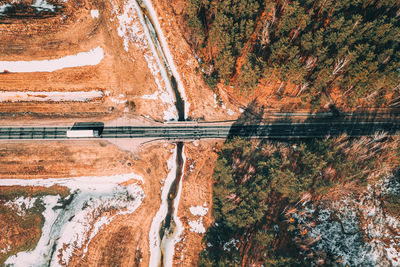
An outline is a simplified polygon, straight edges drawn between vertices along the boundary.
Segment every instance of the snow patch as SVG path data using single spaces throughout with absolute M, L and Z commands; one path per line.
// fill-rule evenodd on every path
M 91 10 L 91 14 L 92 18 L 98 18 L 99 16 L 99 12 L 96 8 L 96 10 Z
M 101 47 L 97 47 L 87 52 L 81 52 L 75 55 L 71 55 L 56 59 L 46 60 L 24 61 L 0 61 L 0 72 L 40 72 L 50 72 L 55 71 L 66 68 L 78 67 L 85 66 L 93 66 L 99 64 L 102 60 L 104 56 L 104 52 Z
M 7 201 L 4 205 L 16 211 L 17 215 L 22 216 L 23 216 L 26 214 L 26 210 L 27 210 L 33 207 L 36 200 L 36 198 L 32 198 L 18 197 L 20 198 L 15 198 L 17 199 Z
M 83 253 L 82 258 L 86 255 L 90 242 L 98 233 L 102 229 L 107 225 L 118 215 L 124 215 L 133 213 L 140 205 L 144 197 L 144 193 L 141 187 L 137 186 L 135 183 L 126 187 L 122 186 L 114 187 L 112 195 L 108 196 L 100 196 L 97 198 L 85 198 L 85 201 L 81 201 L 77 207 L 80 207 L 72 219 L 65 224 L 61 232 L 57 245 L 56 251 L 61 251 L 57 257 L 53 257 L 52 261 L 52 265 L 55 265 L 60 259 L 63 264 L 68 265 L 69 261 L 73 255 L 76 249 L 83 249 Z
M 180 242 L 182 233 L 184 232 L 184 227 L 178 216 L 178 211 L 182 190 L 182 176 L 179 182 L 177 194 L 173 202 L 174 209 L 173 218 L 173 223 L 175 223 L 175 227 L 174 231 L 171 236 L 170 233 L 166 233 L 161 243 L 161 246 L 164 250 L 164 266 L 169 267 L 173 267 L 173 261 L 175 249 L 175 245 Z M 183 147 L 182 152 L 182 175 L 183 177 L 186 159 L 184 151 L 186 147 Z
M 56 8 L 56 6 L 50 3 L 49 3 L 45 0 L 35 0 L 35 1 L 32 5 L 32 7 L 36 8 L 36 10 L 40 12 L 43 11 L 49 11 L 54 12 Z
M 5 254 L 11 250 L 11 246 L 8 244 L 7 243 L 5 248 L 4 246 L 4 248 L 0 250 L 0 254 Z
M 168 205 L 167 201 L 170 188 L 172 184 L 175 179 L 177 165 L 176 167 L 177 148 L 175 148 L 173 155 L 168 159 L 167 164 L 169 172 L 165 180 L 161 195 L 161 203 L 160 208 L 157 213 L 153 219 L 150 230 L 149 235 L 150 259 L 149 266 L 158 266 L 161 259 L 160 249 L 161 245 L 160 235 L 159 234 L 161 225 L 167 214 L 168 210 Z
M 50 256 L 50 251 L 51 247 L 49 246 L 50 238 L 50 234 L 52 227 L 58 216 L 61 210 L 54 210 L 53 207 L 56 206 L 57 202 L 60 198 L 59 196 L 46 196 L 42 198 L 42 200 L 45 206 L 45 211 L 43 212 L 43 216 L 45 220 L 44 225 L 42 229 L 42 233 L 37 245 L 33 251 L 28 251 L 20 252 L 13 256 L 9 257 L 5 263 L 7 265 L 11 265 L 15 267 L 38 266 L 45 266 L 49 260 Z
M 178 87 L 178 89 L 184 102 L 185 102 L 185 118 L 187 117 L 189 109 L 190 104 L 188 103 L 184 88 L 183 83 L 175 65 L 173 57 L 170 51 L 159 22 L 158 19 L 155 9 L 154 9 L 150 0 L 143 0 L 143 4 L 145 5 L 148 12 L 152 21 L 154 24 L 155 29 L 157 33 L 158 39 L 162 48 L 164 55 L 174 77 L 175 77 Z
M 38 92 L 33 92 L 29 91 L 25 92 L 19 91 L 0 91 L 0 102 L 18 102 L 37 101 L 44 102 L 48 101 L 53 102 L 63 102 L 67 101 L 84 102 L 92 100 L 98 98 L 102 98 L 104 95 L 102 91 L 91 90 L 93 91 L 85 91 L 63 92 L 44 92 L 46 91 Z
M 378 265 L 385 266 L 400 266 L 400 220 L 388 214 L 382 208 L 381 197 L 397 187 L 390 185 L 389 178 L 368 187 L 364 192 L 358 195 L 350 194 L 337 201 L 329 203 L 322 201 L 317 208 L 312 204 L 308 204 L 304 206 L 292 215 L 299 225 L 300 232 L 305 231 L 307 237 L 311 238 L 313 244 L 310 249 L 312 254 L 318 254 L 318 251 L 325 251 L 342 265 L 359 266 L 374 266 Z M 314 221 L 317 225 L 312 225 Z
M 191 206 L 190 208 L 190 212 L 195 216 L 205 216 L 207 214 L 208 210 L 207 206 L 206 208 L 206 203 L 204 203 L 203 206 Z
M 175 99 L 174 94 L 170 85 L 168 77 L 163 65 L 160 60 L 156 49 L 152 41 L 149 31 L 146 26 L 142 13 L 135 0 L 125 0 L 122 13 L 118 13 L 118 7 L 114 5 L 112 13 L 113 12 L 118 20 L 119 25 L 117 29 L 119 35 L 123 40 L 124 49 L 128 52 L 131 44 L 133 44 L 142 51 L 144 57 L 147 62 L 149 70 L 153 76 L 158 89 L 159 90 L 151 95 L 146 95 L 142 96 L 142 99 L 153 100 L 161 99 L 164 104 L 163 110 L 164 114 L 163 118 L 165 121 L 176 120 L 178 119 L 178 114 L 175 105 Z
M 20 179 L 0 179 L 0 185 L 43 186 L 49 187 L 53 185 L 68 186 L 74 193 L 69 197 L 73 200 L 65 207 L 60 206 L 59 200 L 59 196 L 48 196 L 41 198 L 45 205 L 45 210 L 43 214 L 45 221 L 42 231 L 42 235 L 37 246 L 33 251 L 27 252 L 21 252 L 14 256 L 9 258 L 6 263 L 16 266 L 42 266 L 46 265 L 54 266 L 58 266 L 60 261 L 67 265 L 72 256 L 76 250 L 83 250 L 82 258 L 85 257 L 89 244 L 99 231 L 112 221 L 116 216 L 133 213 L 140 205 L 145 196 L 142 188 L 135 183 L 127 186 L 119 185 L 122 183 L 132 179 L 144 182 L 142 177 L 133 173 L 128 174 L 100 177 L 89 177 L 37 179 L 26 180 Z M 51 253 L 53 246 L 56 248 L 54 255 Z
M 8 9 L 12 7 L 12 5 L 8 4 L 3 4 L 1 5 L 0 6 L 0 16 L 4 16 L 4 14 Z
M 200 234 L 206 233 L 204 232 L 206 231 L 205 229 L 202 222 L 203 218 L 201 218 L 199 219 L 194 221 L 190 220 L 188 220 L 188 223 L 191 228 L 190 227 L 190 231 Z

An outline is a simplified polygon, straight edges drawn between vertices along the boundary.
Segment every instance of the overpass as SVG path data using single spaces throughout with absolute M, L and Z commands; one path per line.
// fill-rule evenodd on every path
M 115 138 L 149 138 L 171 140 L 188 140 L 210 138 L 224 139 L 233 136 L 238 136 L 256 138 L 286 139 L 307 138 L 319 138 L 327 136 L 335 136 L 343 134 L 354 137 L 363 136 L 369 136 L 383 132 L 388 135 L 393 135 L 400 134 L 400 121 L 381 121 L 377 122 L 369 121 L 319 121 L 295 123 L 289 122 L 275 122 L 263 124 L 248 124 L 244 125 L 234 124 L 229 125 L 222 123 L 198 123 L 192 122 L 172 123 L 168 123 L 158 126 L 105 126 L 99 137 L 90 137 L 90 139 Z M 62 139 L 89 139 L 86 137 L 82 137 L 68 138 L 66 132 L 72 128 L 68 126 L 54 127 L 8 127 L 0 126 L 0 140 L 38 140 L 43 139 L 47 140 Z

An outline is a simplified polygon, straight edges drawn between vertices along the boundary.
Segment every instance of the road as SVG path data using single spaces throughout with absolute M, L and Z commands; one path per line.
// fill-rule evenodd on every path
M 186 123 L 179 125 L 179 123 L 169 124 L 162 126 L 152 126 L 140 127 L 130 126 L 104 127 L 102 134 L 98 138 L 148 138 L 176 140 L 181 140 L 211 138 L 221 138 L 225 139 L 229 136 L 243 136 L 257 138 L 312 138 L 339 135 L 345 133 L 350 136 L 364 136 L 373 135 L 377 133 L 384 132 L 389 135 L 400 134 L 400 121 L 382 122 L 354 122 L 344 121 L 342 122 L 320 122 L 298 123 L 272 123 L 261 125 L 232 125 L 197 123 L 190 124 Z M 67 138 L 66 133 L 71 127 L 0 127 L 0 139 L 15 139 L 20 140 L 43 139 L 85 139 L 83 138 Z

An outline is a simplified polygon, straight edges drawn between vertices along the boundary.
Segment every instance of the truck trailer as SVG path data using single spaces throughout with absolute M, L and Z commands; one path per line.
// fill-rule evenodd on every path
M 96 137 L 96 135 L 94 131 L 92 130 L 68 130 L 66 133 L 67 137 L 70 138 L 83 138 Z
M 66 135 L 69 138 L 91 138 L 98 137 L 101 135 L 104 128 L 104 123 L 100 122 L 77 122 L 70 128 L 72 129 L 67 130 Z

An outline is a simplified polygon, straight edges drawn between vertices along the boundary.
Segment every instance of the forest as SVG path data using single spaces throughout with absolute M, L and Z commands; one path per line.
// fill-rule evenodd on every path
M 294 85 L 291 96 L 299 97 L 304 105 L 308 104 L 315 109 L 319 108 L 322 100 L 329 100 L 332 94 L 340 94 L 345 106 L 351 108 L 366 103 L 373 107 L 400 107 L 400 2 L 396 0 L 345 0 L 341 1 L 327 0 L 299 0 L 295 1 L 277 0 L 187 0 L 186 19 L 186 38 L 198 55 L 205 80 L 212 87 L 221 82 L 234 86 L 244 93 L 252 92 L 263 79 L 274 79 L 280 81 L 280 86 L 275 90 L 277 95 L 281 94 L 286 86 Z
M 298 242 L 302 232 L 291 224 L 291 218 L 285 217 L 285 211 L 295 208 L 298 203 L 307 196 L 311 202 L 316 203 L 334 189 L 340 192 L 345 186 L 352 185 L 350 191 L 362 190 L 369 184 L 374 183 L 374 174 L 387 172 L 384 162 L 391 162 L 392 166 L 400 166 L 400 145 L 384 138 L 355 139 L 344 137 L 328 139 L 318 139 L 300 142 L 254 141 L 241 138 L 234 138 L 225 142 L 220 151 L 213 175 L 213 215 L 215 222 L 207 231 L 203 240 L 205 249 L 200 253 L 199 266 L 310 266 L 313 258 L 305 258 L 299 251 L 307 245 Z M 400 207 L 399 196 L 391 194 L 384 201 L 388 212 L 398 215 Z M 326 260 L 336 261 L 328 255 Z M 345 196 L 345 190 L 338 195 Z

